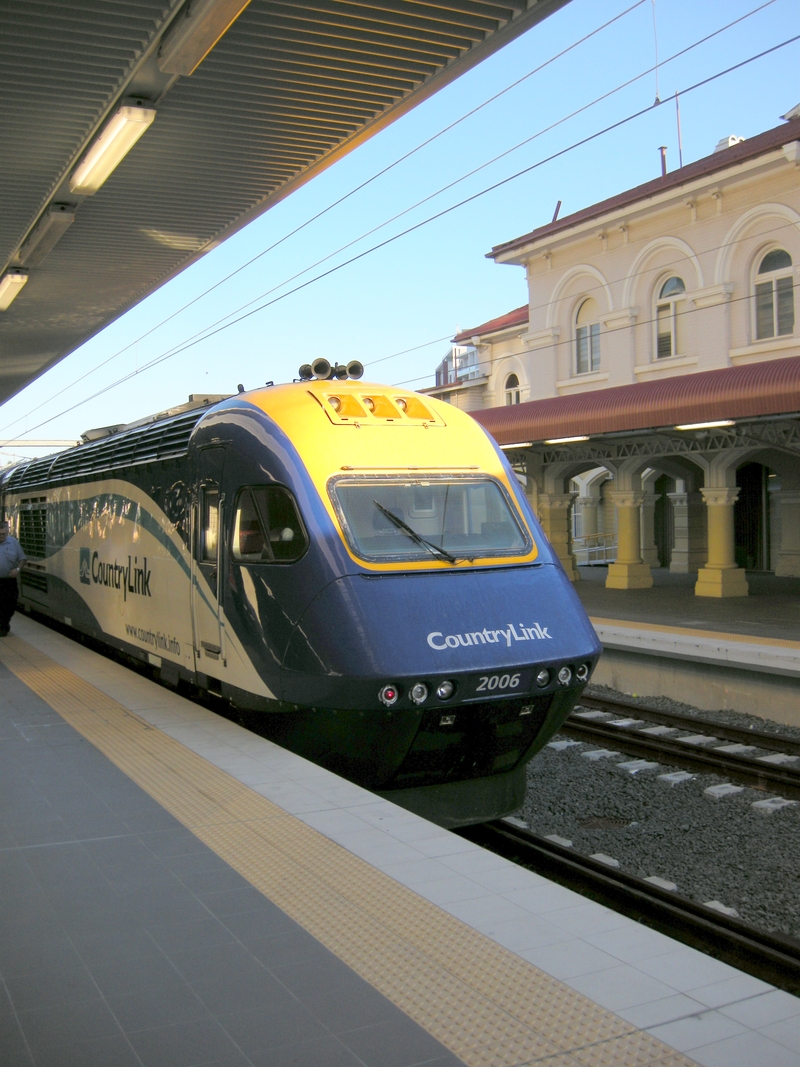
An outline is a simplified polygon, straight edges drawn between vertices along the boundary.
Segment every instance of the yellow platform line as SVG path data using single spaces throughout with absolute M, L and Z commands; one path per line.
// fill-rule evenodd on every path
M 643 631 L 694 637 L 701 637 L 726 642 L 750 644 L 800 650 L 800 642 L 784 639 L 760 637 L 744 634 L 678 627 L 642 622 L 634 620 L 625 620 L 594 617 L 589 617 L 592 625 L 614 626 Z
M 539 1063 L 554 1067 L 692 1067 L 694 1062 L 584 997 L 388 877 L 188 749 L 20 638 L 8 637 L 0 647 L 0 661 L 120 769 L 275 904 L 470 1067 L 515 1067 Z

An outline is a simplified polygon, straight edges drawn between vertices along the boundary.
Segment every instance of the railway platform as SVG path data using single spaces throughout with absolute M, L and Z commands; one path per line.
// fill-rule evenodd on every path
M 604 588 L 606 567 L 582 567 L 575 587 L 604 645 L 604 654 L 592 680 L 621 691 L 646 696 L 664 696 L 708 710 L 729 708 L 800 727 L 800 702 L 796 699 L 800 677 L 800 579 L 776 578 L 768 574 L 748 573 L 749 597 L 719 599 L 694 596 L 695 575 L 674 574 L 653 569 L 654 585 L 648 589 L 624 591 Z
M 0 644 L 0 1061 L 7 1067 L 307 1067 L 425 1067 L 543 1064 L 553 1067 L 683 1067 L 800 1067 L 800 1000 L 588 900 L 353 785 L 23 616 Z

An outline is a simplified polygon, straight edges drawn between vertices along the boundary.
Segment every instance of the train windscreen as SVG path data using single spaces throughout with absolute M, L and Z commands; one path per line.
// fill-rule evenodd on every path
M 330 482 L 330 492 L 348 542 L 356 555 L 368 561 L 419 561 L 433 557 L 453 562 L 478 558 L 520 556 L 528 553 L 532 546 L 530 537 L 517 516 L 505 491 L 497 481 L 488 477 L 450 475 L 411 480 L 392 476 L 342 476 Z

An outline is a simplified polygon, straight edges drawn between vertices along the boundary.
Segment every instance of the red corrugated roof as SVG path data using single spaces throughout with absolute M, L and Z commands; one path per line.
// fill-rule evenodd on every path
M 514 310 L 480 325 L 460 332 L 453 338 L 453 342 L 457 344 L 469 343 L 472 337 L 500 331 L 507 328 L 526 324 L 529 319 L 529 306 L 527 304 Z
M 800 356 L 795 356 L 600 390 L 595 390 L 474 412 L 473 417 L 485 427 L 501 445 L 524 441 L 539 442 L 553 438 L 668 427 L 680 424 L 781 414 L 800 411 Z
M 555 235 L 574 226 L 671 189 L 775 150 L 800 138 L 800 119 L 795 119 L 733 146 L 719 151 L 647 183 L 638 186 L 538 228 L 527 234 L 494 247 L 486 258 L 494 258 L 542 238 Z

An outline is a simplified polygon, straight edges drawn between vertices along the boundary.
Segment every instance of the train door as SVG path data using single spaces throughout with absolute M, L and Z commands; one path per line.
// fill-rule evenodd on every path
M 219 678 L 225 662 L 224 633 L 221 616 L 222 583 L 224 542 L 223 533 L 224 528 L 223 513 L 225 501 L 222 491 L 225 450 L 219 446 L 201 450 L 198 457 L 197 500 L 195 510 L 195 528 L 193 542 L 192 614 L 195 639 L 196 669 Z

